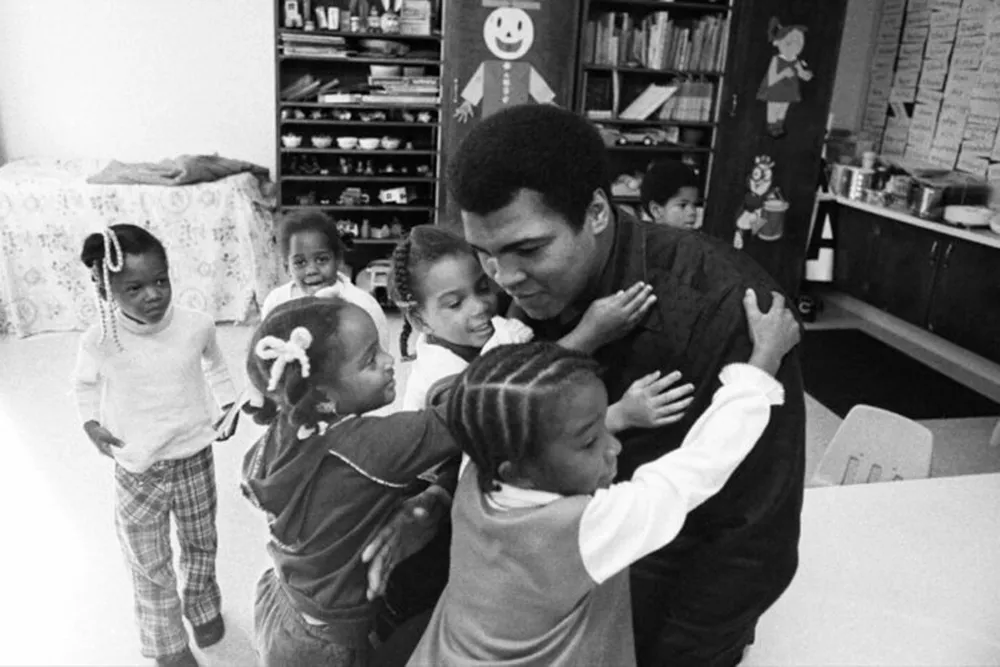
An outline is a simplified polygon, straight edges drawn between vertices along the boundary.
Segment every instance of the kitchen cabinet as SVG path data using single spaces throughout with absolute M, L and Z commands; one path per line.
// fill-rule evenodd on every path
M 851 205 L 835 205 L 835 256 L 834 285 L 841 291 L 993 361 L 1000 362 L 1000 244 L 990 232 L 973 233 L 960 231 L 897 213 L 883 215 Z
M 927 328 L 934 333 L 986 358 L 1000 362 L 1000 249 L 956 239 L 946 240 L 940 242 L 940 266 L 930 305 Z
M 876 235 L 872 251 L 875 257 L 872 267 L 873 276 L 869 288 L 869 297 L 872 304 L 912 324 L 925 327 L 928 306 L 930 302 L 942 249 L 947 240 L 934 232 L 902 223 L 883 220 L 876 223 Z

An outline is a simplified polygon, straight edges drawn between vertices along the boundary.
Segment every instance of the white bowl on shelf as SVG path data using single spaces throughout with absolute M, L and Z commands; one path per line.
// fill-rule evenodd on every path
M 398 149 L 401 143 L 400 139 L 396 137 L 382 136 L 380 143 L 382 148 L 386 150 L 394 150 Z
M 300 146 L 302 142 L 302 138 L 300 135 L 290 134 L 285 134 L 287 135 L 282 135 L 281 139 L 282 145 L 286 148 L 296 148 Z
M 343 150 L 351 150 L 357 148 L 358 144 L 358 138 L 353 136 L 339 136 L 336 140 L 338 147 Z
M 367 150 L 369 151 L 378 149 L 380 145 L 380 139 L 371 137 L 359 138 L 359 145 L 362 150 Z
M 333 143 L 333 138 L 328 135 L 317 135 L 312 137 L 311 137 L 310 141 L 315 148 L 326 149 L 330 147 Z

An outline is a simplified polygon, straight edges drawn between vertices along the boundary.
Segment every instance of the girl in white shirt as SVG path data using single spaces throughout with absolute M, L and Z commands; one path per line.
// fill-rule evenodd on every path
M 263 319 L 277 306 L 290 300 L 306 296 L 336 296 L 365 310 L 372 318 L 375 323 L 383 349 L 389 350 L 388 323 L 384 311 L 372 295 L 354 285 L 341 270 L 344 263 L 347 248 L 336 227 L 336 223 L 327 215 L 319 211 L 297 212 L 287 214 L 280 220 L 278 238 L 280 251 L 286 262 L 286 268 L 292 280 L 272 290 L 263 303 L 261 315 Z
M 462 372 L 474 358 L 498 345 L 528 342 L 533 336 L 531 329 L 519 321 L 497 316 L 497 296 L 472 249 L 461 237 L 438 226 L 422 225 L 413 228 L 408 237 L 399 243 L 393 253 L 389 287 L 390 295 L 405 316 L 399 347 L 404 359 L 408 358 L 408 341 L 414 329 L 419 333 L 415 358 L 404 392 L 402 410 L 422 410 L 435 388 Z M 689 403 L 693 386 L 688 384 L 670 389 L 681 377 L 676 371 L 663 377 L 653 374 L 636 381 L 619 401 L 608 409 L 608 426 L 613 432 L 632 427 L 656 427 L 679 421 Z M 655 301 L 649 286 L 639 282 L 628 290 L 594 301 L 575 330 L 558 342 L 564 347 L 588 353 L 624 335 L 638 323 Z
M 75 376 L 75 392 L 84 430 L 97 449 L 115 462 L 115 522 L 121 547 L 131 573 L 143 655 L 166 667 L 197 667 L 182 619 L 182 613 L 190 620 L 197 645 L 204 648 L 218 642 L 225 633 L 215 567 L 217 544 L 215 520 L 217 508 L 212 442 L 233 434 L 216 432 L 209 406 L 208 384 L 223 411 L 235 400 L 235 391 L 216 339 L 215 322 L 206 314 L 174 306 L 166 252 L 162 243 L 145 229 L 122 223 L 86 238 L 80 258 L 90 270 L 98 292 L 101 323 L 88 329 L 81 338 Z M 184 585 L 180 596 L 172 564 L 170 522 L 175 523 Z
M 335 221 L 321 211 L 297 211 L 283 216 L 279 223 L 278 244 L 286 263 L 286 269 L 292 280 L 272 290 L 265 299 L 261 308 L 262 320 L 279 305 L 305 296 L 336 297 L 360 307 L 372 318 L 378 333 L 379 342 L 386 351 L 390 349 L 388 320 L 382 308 L 372 295 L 354 285 L 340 269 L 344 265 L 347 248 L 337 229 Z M 276 406 L 264 399 L 251 384 L 246 390 L 240 401 L 244 411 L 252 415 L 256 423 L 267 424 L 274 418 Z
M 678 534 L 688 513 L 719 491 L 752 448 L 769 422 L 770 406 L 783 403 L 783 389 L 773 377 L 783 357 L 799 340 L 799 327 L 777 293 L 771 311 L 763 316 L 751 291 L 744 300 L 755 348 L 748 364 L 732 364 L 723 369 L 713 402 L 691 429 L 680 448 L 638 468 L 631 480 L 614 483 L 621 444 L 606 427 L 607 394 L 591 359 L 551 344 L 533 343 L 494 350 L 472 362 L 453 389 L 448 411 L 449 426 L 466 456 L 452 510 L 453 539 L 448 583 L 409 665 L 635 665 L 627 569 L 630 564 L 670 542 Z

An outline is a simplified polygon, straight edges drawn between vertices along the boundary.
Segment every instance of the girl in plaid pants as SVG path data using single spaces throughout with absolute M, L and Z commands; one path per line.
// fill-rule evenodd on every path
M 157 665 L 197 667 L 181 617 L 191 621 L 197 646 L 206 647 L 218 642 L 224 634 L 220 593 L 215 574 L 216 550 L 216 491 L 211 443 L 231 436 L 231 431 L 217 438 L 209 407 L 207 384 L 225 411 L 235 398 L 235 391 L 216 339 L 214 324 L 206 314 L 173 307 L 166 253 L 162 243 L 143 228 L 122 224 L 86 238 L 81 256 L 97 287 L 101 324 L 86 331 L 81 340 L 75 376 L 75 392 L 85 431 L 98 450 L 115 461 L 115 519 L 119 540 L 132 576 L 135 604 L 143 655 L 155 659 Z M 172 513 L 181 550 L 180 563 L 183 585 L 179 596 L 172 560 L 169 529 Z

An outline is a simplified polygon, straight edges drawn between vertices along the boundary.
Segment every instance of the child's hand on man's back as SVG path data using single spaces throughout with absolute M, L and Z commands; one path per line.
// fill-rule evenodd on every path
M 765 314 L 759 309 L 756 293 L 753 289 L 748 289 L 744 297 L 744 304 L 753 350 L 749 363 L 758 367 L 774 376 L 784 356 L 797 345 L 801 338 L 801 327 L 786 304 L 785 299 L 780 293 L 772 291 L 772 303 L 769 311 Z
M 113 448 L 120 448 L 124 446 L 124 443 L 112 434 L 105 428 L 95 421 L 89 421 L 84 424 L 85 432 L 101 454 L 113 458 Z
M 654 428 L 676 423 L 683 418 L 684 412 L 693 400 L 694 385 L 689 383 L 671 389 L 681 378 L 681 372 L 675 371 L 662 377 L 658 371 L 632 382 L 619 402 L 624 428 Z
M 639 323 L 656 301 L 656 296 L 652 294 L 652 286 L 640 281 L 626 289 L 592 302 L 584 314 L 578 327 L 590 343 L 593 350 L 616 340 L 628 333 Z

